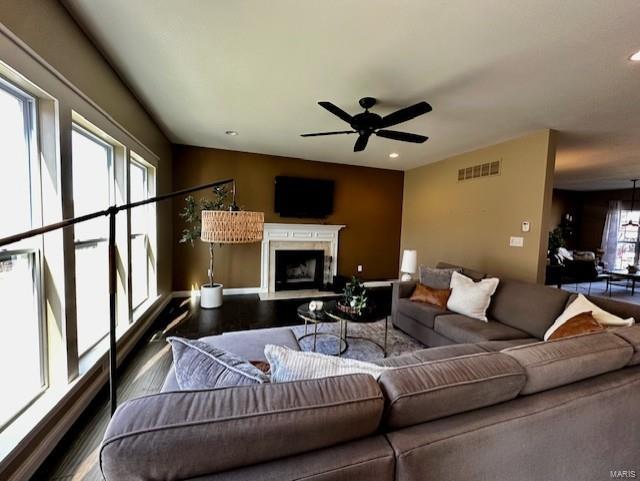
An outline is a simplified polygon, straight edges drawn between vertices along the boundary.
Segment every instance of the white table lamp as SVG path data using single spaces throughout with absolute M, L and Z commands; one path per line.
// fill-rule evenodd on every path
M 417 269 L 417 250 L 404 250 L 403 253 L 401 267 L 401 281 L 408 281 L 412 280 L 412 275 L 416 273 Z

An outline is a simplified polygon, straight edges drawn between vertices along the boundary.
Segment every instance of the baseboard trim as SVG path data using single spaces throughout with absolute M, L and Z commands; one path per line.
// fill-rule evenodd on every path
M 246 288 L 223 288 L 223 295 L 234 295 L 253 294 L 257 294 L 261 291 L 259 287 L 250 287 Z M 183 290 L 179 291 L 173 291 L 172 295 L 174 298 L 181 297 L 191 297 L 192 295 L 196 297 L 200 296 L 199 290 L 190 291 L 188 290 Z
M 269 298 L 269 295 L 259 287 L 246 287 L 242 288 L 223 288 L 223 295 L 238 295 L 257 294 L 261 294 L 261 298 Z M 173 291 L 172 298 L 197 297 L 201 296 L 199 290 L 180 290 L 178 291 Z M 384 280 L 382 281 L 366 281 L 363 283 L 365 287 L 373 288 L 378 287 L 389 287 L 394 280 Z M 336 295 L 334 292 L 328 295 Z M 274 300 L 279 297 L 273 296 Z M 291 297 L 296 299 L 296 296 Z
M 397 281 L 397 279 L 392 279 L 394 280 L 371 281 L 364 281 L 363 284 L 366 287 L 372 288 L 379 287 L 387 287 L 391 286 L 392 282 Z
M 108 381 L 107 353 L 100 359 L 65 395 L 56 405 L 23 440 L 18 447 L 7 457 L 15 459 L 20 453 L 30 449 L 29 455 L 20 464 L 8 477 L 4 478 L 0 469 L 0 477 L 13 481 L 20 481 L 31 478 L 36 471 L 46 459 L 94 398 L 100 390 Z M 127 333 L 119 340 L 118 351 L 118 365 L 122 362 L 131 351 L 133 347 L 147 331 L 162 311 L 174 297 L 170 294 L 163 297 L 145 318 L 138 328 L 127 337 Z M 42 432 L 41 426 L 46 426 L 54 417 L 56 421 L 54 425 L 34 447 L 29 446 L 34 438 Z M 76 402 L 68 401 L 79 392 L 81 393 Z

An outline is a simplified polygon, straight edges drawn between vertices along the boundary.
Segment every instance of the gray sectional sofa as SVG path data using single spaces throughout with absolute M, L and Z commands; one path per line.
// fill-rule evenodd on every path
M 487 329 L 472 327 L 463 319 L 447 312 L 427 313 L 404 304 L 408 284 L 395 286 L 394 324 L 432 347 L 382 361 L 389 368 L 378 380 L 363 374 L 313 380 L 197 391 L 177 391 L 174 376 L 170 371 L 163 392 L 122 403 L 108 426 L 100 453 L 101 468 L 107 481 L 149 480 L 272 481 L 300 480 L 319 481 L 366 481 L 559 480 L 599 481 L 611 478 L 611 472 L 640 470 L 640 325 L 546 342 L 538 340 L 569 300 L 569 293 L 511 281 L 503 283 L 490 312 L 492 320 Z M 249 331 L 205 338 L 206 342 L 252 360 L 264 359 L 262 347 L 271 341 L 299 349 L 291 329 L 281 328 L 262 331 Z M 640 317 L 640 306 L 593 299 L 617 315 Z M 443 330 L 445 318 L 457 327 Z
M 501 279 L 487 312 L 488 322 L 479 322 L 474 319 L 426 304 L 413 302 L 409 300 L 417 281 L 394 283 L 392 297 L 392 324 L 428 346 L 439 346 L 463 343 L 490 343 L 500 349 L 535 342 L 542 340 L 546 331 L 563 311 L 567 305 L 575 299 L 575 295 L 563 290 L 531 283 L 506 279 Z M 595 296 L 587 296 L 590 300 L 606 310 L 624 312 L 624 317 L 634 317 L 640 321 L 638 306 Z M 461 268 L 463 274 L 478 280 L 486 276 L 482 272 Z M 437 267 L 442 268 L 458 267 L 451 264 L 440 262 Z

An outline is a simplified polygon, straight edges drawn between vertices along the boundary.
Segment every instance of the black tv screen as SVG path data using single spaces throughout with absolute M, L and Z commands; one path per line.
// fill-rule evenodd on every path
M 303 178 L 283 176 L 277 176 L 275 179 L 275 212 L 280 214 L 281 217 L 316 218 L 323 218 L 331 214 L 333 209 L 334 181 L 330 180 Z

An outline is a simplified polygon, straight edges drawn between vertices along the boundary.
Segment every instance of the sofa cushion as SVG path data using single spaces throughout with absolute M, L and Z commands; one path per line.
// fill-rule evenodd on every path
M 518 339 L 508 340 L 501 340 L 485 341 L 474 344 L 480 348 L 487 352 L 497 352 L 507 348 L 540 342 L 540 340 L 536 338 L 531 337 L 529 338 Z
M 451 277 L 453 272 L 461 272 L 462 268 L 434 268 L 426 266 L 420 266 L 419 273 L 420 283 L 435 289 L 448 289 L 450 286 Z
M 565 307 L 570 294 L 563 290 L 525 282 L 506 279 L 502 279 L 493 297 L 488 313 L 489 318 L 523 331 L 536 338 L 542 339 L 546 331 L 563 311 Z
M 210 476 L 191 478 L 187 481 L 354 481 L 358 480 L 395 481 L 395 459 L 393 450 L 383 435 L 375 435 L 334 446 L 257 464 L 250 465 Z M 109 481 L 123 481 L 121 480 L 105 480 Z
M 634 353 L 628 365 L 636 365 L 640 364 L 640 325 L 634 325 L 634 326 L 619 328 L 611 329 L 610 333 L 612 332 L 622 338 L 626 341 L 634 348 Z
M 376 364 L 388 367 L 401 367 L 410 365 L 421 364 L 426 362 L 457 357 L 465 355 L 482 353 L 486 352 L 484 349 L 474 344 L 453 344 L 453 345 L 434 347 L 420 350 L 397 356 L 391 357 L 376 361 Z
M 447 308 L 452 311 L 461 314 L 480 320 L 487 321 L 486 313 L 491 301 L 491 298 L 495 291 L 499 283 L 499 278 L 487 278 L 476 282 L 461 273 L 453 272 L 451 282 L 451 294 L 447 303 Z
M 595 333 L 543 342 L 506 349 L 501 352 L 513 357 L 525 368 L 527 375 L 527 381 L 521 394 L 531 394 L 561 386 L 622 368 L 629 362 L 633 355 L 633 347 L 620 337 L 610 332 L 603 331 Z
M 415 320 L 428 327 L 433 328 L 435 318 L 440 315 L 450 313 L 450 311 L 433 305 L 415 302 L 405 298 L 397 300 L 397 311 Z
M 273 383 L 200 391 L 161 393 L 130 400 L 120 405 L 109 424 L 100 450 L 100 464 L 107 480 L 158 479 L 173 481 L 193 478 L 322 448 L 370 435 L 378 429 L 384 406 L 383 396 L 377 383 L 371 376 L 361 374 L 287 383 Z
M 527 333 L 495 321 L 490 321 L 486 322 L 464 316 L 457 314 L 440 315 L 435 319 L 434 328 L 436 332 L 458 343 L 475 343 L 484 341 L 499 340 L 524 339 L 531 337 Z
M 557 339 L 590 333 L 603 331 L 605 329 L 594 317 L 591 311 L 580 313 L 570 318 L 551 333 L 547 340 Z
M 296 351 L 283 347 L 268 344 L 265 348 L 265 354 L 271 367 L 271 382 L 287 382 L 308 379 L 314 379 L 361 373 L 370 375 L 377 379 L 385 368 L 375 364 L 354 359 L 345 358 L 313 352 Z
M 638 469 L 640 438 L 640 417 L 638 413 L 638 400 L 640 396 L 640 367 L 620 370 L 532 396 L 523 396 L 508 402 L 386 433 L 386 437 L 396 453 L 396 481 L 606 481 L 617 477 L 608 470 L 620 473 L 625 469 Z
M 266 344 L 271 343 L 287 347 L 294 350 L 300 350 L 296 337 L 291 329 L 287 327 L 280 327 L 255 330 L 236 331 L 219 335 L 203 337 L 199 340 L 213 347 L 224 350 L 246 360 L 253 361 L 266 361 L 264 354 L 264 348 Z M 175 376 L 175 366 L 171 365 L 160 392 L 176 391 L 180 389 Z
M 386 397 L 385 424 L 391 428 L 400 428 L 510 400 L 516 397 L 525 383 L 525 374 L 523 368 L 510 357 L 500 353 L 480 353 L 393 369 L 382 373 L 379 382 Z
M 580 294 L 576 297 L 571 299 L 565 309 L 557 318 L 545 333 L 544 339 L 547 340 L 562 326 L 568 321 L 579 314 L 590 312 L 597 322 L 606 327 L 626 327 L 634 324 L 634 318 L 630 317 L 625 319 L 614 314 L 590 301 L 586 296 Z
M 209 389 L 269 382 L 269 377 L 250 363 L 226 351 L 213 347 L 202 341 L 192 340 L 176 337 L 170 337 L 166 339 L 171 344 L 173 355 L 176 378 L 181 390 L 196 389 Z
M 474 280 L 474 281 L 478 281 L 486 277 L 486 273 L 471 269 L 444 262 L 438 262 L 435 268 L 442 269 L 453 269 L 460 272 L 464 275 Z
M 401 313 L 397 313 L 393 318 L 393 325 L 420 342 L 425 346 L 433 347 L 438 346 L 447 346 L 455 343 L 455 342 L 437 333 L 431 328 L 428 327 L 416 320 Z
M 441 289 L 436 289 L 420 283 L 416 287 L 409 300 L 413 302 L 418 302 L 446 309 L 448 299 L 449 299 L 451 292 L 451 288 Z

